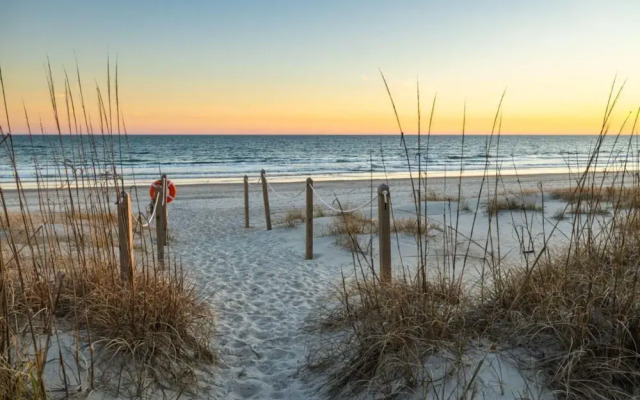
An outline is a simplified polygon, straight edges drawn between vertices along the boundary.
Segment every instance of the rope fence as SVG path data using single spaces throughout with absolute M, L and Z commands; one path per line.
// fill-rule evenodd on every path
M 161 269 L 164 269 L 165 257 L 164 247 L 167 246 L 168 216 L 167 211 L 169 203 L 175 198 L 176 192 L 175 187 L 167 178 L 166 174 L 163 174 L 160 179 L 151 184 L 151 190 L 152 200 L 146 211 L 148 217 L 140 211 L 137 218 L 133 213 L 131 197 L 130 193 L 123 190 L 119 195 L 117 203 L 118 209 L 118 228 L 120 255 L 120 266 L 121 278 L 133 282 L 135 264 L 133 260 L 133 227 L 147 228 L 155 218 L 156 233 L 157 261 Z M 134 189 L 133 185 L 130 190 Z
M 152 204 L 152 208 L 150 212 L 150 216 L 148 218 L 140 212 L 139 217 L 143 218 L 147 221 L 146 223 L 142 223 L 139 218 L 137 218 L 133 217 L 133 220 L 136 224 L 136 226 L 140 225 L 143 229 L 149 226 L 151 222 L 154 218 L 156 213 L 158 202 L 160 196 L 156 196 L 155 200 Z
M 289 197 L 285 196 L 281 194 L 272 187 L 270 183 L 267 183 L 267 184 L 269 188 L 274 194 L 280 198 L 285 199 L 283 200 L 291 201 L 299 196 L 306 191 L 306 188 L 305 188 L 293 196 Z
M 351 209 L 346 210 L 342 209 L 339 209 L 334 207 L 325 201 L 317 192 L 313 186 L 311 186 L 311 188 L 313 192 L 316 197 L 324 206 L 333 211 L 343 213 L 351 213 L 357 211 L 366 207 L 370 205 L 375 201 L 376 197 L 372 197 L 371 200 L 364 204 L 358 207 Z
M 305 227 L 305 259 L 313 259 L 313 214 L 314 208 L 313 201 L 314 197 L 325 207 L 331 211 L 343 214 L 349 214 L 372 205 L 378 199 L 378 227 L 380 266 L 380 282 L 387 283 L 391 281 L 391 225 L 390 221 L 391 209 L 391 200 L 389 187 L 385 184 L 380 185 L 376 195 L 360 206 L 348 209 L 338 208 L 333 205 L 337 199 L 332 202 L 326 200 L 315 189 L 311 177 L 306 180 L 305 188 L 291 196 L 281 193 L 272 186 L 268 181 L 264 168 L 257 182 L 261 182 L 266 224 L 266 229 L 271 231 L 271 217 L 269 201 L 269 191 L 282 200 L 290 202 L 302 195 L 302 193 L 306 193 Z M 249 177 L 244 175 L 244 190 L 245 228 L 249 228 L 249 190 L 252 186 L 249 182 Z
M 335 212 L 344 213 L 351 213 L 362 209 L 372 204 L 378 196 L 373 196 L 370 200 L 361 206 L 350 209 L 345 209 L 337 208 L 332 205 L 336 201 L 329 202 L 320 195 L 311 184 L 311 189 L 316 198 L 328 209 Z M 283 200 L 290 202 L 302 195 L 307 190 L 306 187 L 301 190 L 292 196 L 284 195 L 274 188 L 268 181 L 265 175 L 264 179 L 268 188 L 274 195 Z M 245 182 L 250 189 L 262 181 L 263 181 L 263 175 L 253 184 L 248 181 L 248 177 L 245 176 Z M 353 193 L 356 190 L 351 190 L 349 194 Z
M 250 187 L 254 187 L 254 185 L 258 185 L 261 181 L 261 177 L 257 179 L 257 181 L 252 184 L 247 180 L 247 185 Z

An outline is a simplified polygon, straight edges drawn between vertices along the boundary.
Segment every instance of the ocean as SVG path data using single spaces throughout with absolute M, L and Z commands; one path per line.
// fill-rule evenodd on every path
M 198 183 L 220 183 L 241 182 L 243 176 L 258 177 L 261 169 L 265 169 L 272 182 L 297 181 L 311 177 L 317 180 L 344 180 L 386 177 L 394 178 L 408 176 L 407 157 L 399 135 L 197 135 L 177 135 L 79 136 L 42 135 L 38 136 L 14 135 L 13 142 L 20 178 L 26 184 L 35 182 L 37 169 L 41 177 L 54 180 L 64 175 L 65 165 L 68 170 L 106 172 L 112 170 L 114 163 L 127 182 L 144 183 L 158 178 L 162 172 L 181 184 Z M 597 136 L 505 135 L 492 137 L 484 135 L 435 135 L 418 137 L 406 135 L 406 140 L 412 171 L 416 173 L 418 166 L 430 176 L 465 175 L 481 175 L 487 164 L 490 170 L 500 169 L 504 173 L 532 174 L 543 173 L 576 172 L 584 169 L 597 143 Z M 623 136 L 605 137 L 595 164 L 600 169 L 613 166 L 620 168 L 629 160 L 627 169 L 635 169 L 639 152 L 637 137 Z M 0 184 L 13 181 L 13 174 L 7 149 L 3 143 L 0 155 Z

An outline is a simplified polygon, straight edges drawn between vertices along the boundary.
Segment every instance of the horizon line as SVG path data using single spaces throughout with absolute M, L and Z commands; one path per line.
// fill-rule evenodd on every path
M 400 136 L 402 133 L 176 133 L 149 133 L 151 132 L 141 133 L 114 132 L 72 133 L 65 132 L 60 134 L 55 132 L 47 133 L 9 133 L 13 136 L 56 136 L 60 135 L 64 136 L 75 135 L 111 135 L 142 136 Z M 406 133 L 405 131 L 404 136 L 493 136 L 591 136 L 598 136 L 602 133 L 546 133 L 542 132 L 534 133 L 439 133 Z M 627 133 L 619 135 L 623 136 L 632 136 L 633 134 Z

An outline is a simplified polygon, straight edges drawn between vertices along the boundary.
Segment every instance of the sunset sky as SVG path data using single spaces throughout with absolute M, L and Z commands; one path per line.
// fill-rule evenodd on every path
M 77 56 L 86 98 L 95 113 L 95 84 L 106 86 L 107 57 L 118 63 L 120 99 L 129 133 L 276 133 L 281 134 L 394 133 L 398 131 L 379 70 L 385 72 L 406 132 L 415 133 L 417 124 L 416 81 L 420 82 L 424 129 L 434 94 L 438 95 L 433 131 L 437 133 L 460 133 L 466 101 L 468 133 L 488 133 L 501 93 L 506 89 L 502 133 L 550 133 L 573 134 L 597 133 L 613 77 L 627 82 L 616 116 L 617 122 L 640 105 L 640 0 L 476 1 L 400 1 L 377 0 L 357 1 L 247 0 L 225 1 L 21 1 L 5 0 L 0 3 L 0 56 L 13 132 L 25 132 L 23 100 L 34 125 L 41 118 L 46 130 L 53 133 L 52 114 L 44 68 L 48 56 L 57 82 L 56 95 L 64 103 L 63 67 L 75 75 L 74 51 Z M 72 90 L 77 90 L 74 76 Z

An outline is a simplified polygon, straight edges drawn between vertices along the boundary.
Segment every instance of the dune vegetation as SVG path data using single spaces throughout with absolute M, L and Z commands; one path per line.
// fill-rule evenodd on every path
M 126 142 L 126 131 L 119 104 L 116 67 L 115 81 L 109 75 L 106 93 L 97 85 L 97 115 L 91 115 L 85 102 L 80 75 L 76 70 L 76 86 L 65 72 L 63 87 L 65 102 L 59 105 L 53 75 L 49 67 L 47 74 L 52 109 L 56 122 L 59 145 L 51 149 L 62 162 L 53 175 L 45 175 L 36 158 L 32 160 L 38 172 L 36 189 L 24 189 L 21 180 L 21 166 L 15 156 L 9 114 L 1 130 L 0 157 L 11 164 L 15 182 L 0 189 L 0 399 L 38 399 L 79 396 L 98 389 L 120 396 L 140 397 L 153 393 L 160 397 L 169 385 L 173 394 L 197 387 L 194 368 L 202 363 L 211 365 L 216 363 L 214 310 L 209 299 L 203 297 L 180 263 L 168 256 L 162 264 L 156 259 L 153 233 L 139 216 L 135 214 L 134 249 L 135 269 L 132 280 L 122 278 L 119 263 L 117 201 L 124 190 L 121 160 L 116 157 L 113 149 Z M 4 93 L 4 83 L 0 70 L 0 82 Z M 6 111 L 7 97 L 3 97 Z
M 596 145 L 584 172 L 577 176 L 571 187 L 535 193 L 498 194 L 502 179 L 499 171 L 490 171 L 488 162 L 482 181 L 482 189 L 475 199 L 453 198 L 445 201 L 471 203 L 478 212 L 472 219 L 474 226 L 488 230 L 486 243 L 474 243 L 456 230 L 460 210 L 452 212 L 451 224 L 440 237 L 440 247 L 448 250 L 429 257 L 429 230 L 415 231 L 417 262 L 394 275 L 391 283 L 381 281 L 376 258 L 366 249 L 353 245 L 353 268 L 316 316 L 310 320 L 309 328 L 321 338 L 309 354 L 307 368 L 327 374 L 326 386 L 332 396 L 351 396 L 366 393 L 378 393 L 389 398 L 414 393 L 431 398 L 482 398 L 475 386 L 488 355 L 507 348 L 529 360 L 520 367 L 543 376 L 543 390 L 521 393 L 521 398 L 554 397 L 570 399 L 632 399 L 640 392 L 640 284 L 640 211 L 639 202 L 640 184 L 634 172 L 640 165 L 632 148 L 637 126 L 622 125 L 615 138 L 626 146 L 627 158 L 623 169 L 611 164 L 603 170 L 594 167 L 602 141 L 609 134 L 610 116 L 620 92 L 614 84 Z M 543 221 L 544 236 L 536 247 L 529 251 L 525 233 L 517 232 L 521 252 L 519 264 L 501 255 L 500 235 L 513 235 L 512 231 L 496 231 L 499 219 L 530 221 L 535 218 Z M 335 233 L 368 231 L 369 224 L 352 217 L 334 226 Z M 425 195 L 415 203 L 417 217 L 427 226 L 426 201 L 442 201 L 441 196 Z M 412 165 L 414 187 L 427 187 L 422 166 Z M 544 208 L 550 200 L 562 205 L 549 219 L 544 217 Z M 499 141 L 500 111 L 499 106 L 490 140 Z M 471 245 L 484 246 L 480 260 L 468 256 Z M 560 223 L 564 226 L 565 237 L 559 241 L 554 236 L 560 229 Z M 470 270 L 479 271 L 479 279 L 466 277 Z M 480 225 L 481 217 L 489 221 Z M 482 354 L 474 359 L 470 354 Z

